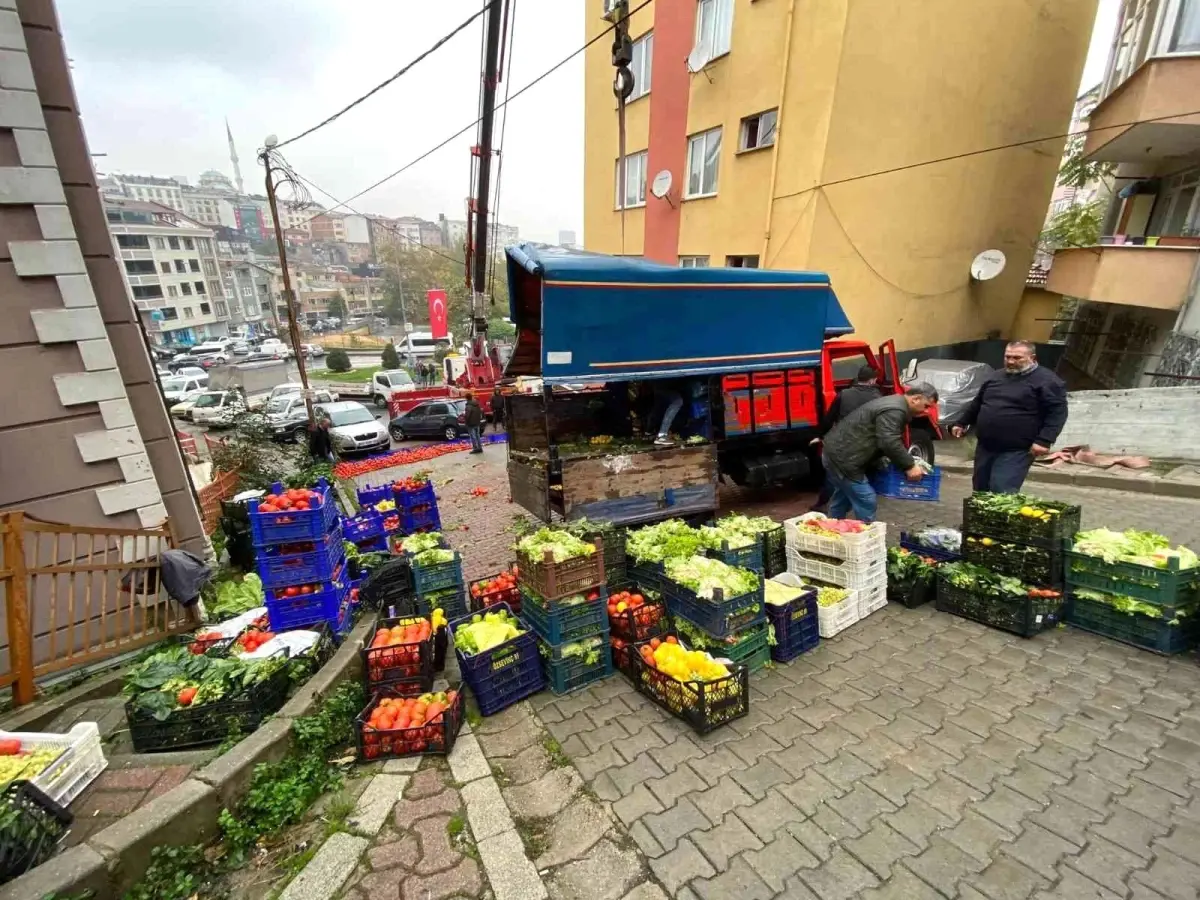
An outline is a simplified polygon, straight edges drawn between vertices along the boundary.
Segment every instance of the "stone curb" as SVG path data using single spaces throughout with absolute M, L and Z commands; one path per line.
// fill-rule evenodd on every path
M 150 851 L 158 845 L 182 846 L 209 839 L 217 833 L 217 819 L 222 809 L 234 802 L 244 790 L 257 763 L 281 758 L 289 751 L 292 719 L 309 714 L 328 691 L 343 681 L 357 679 L 361 674 L 360 646 L 375 626 L 374 617 L 367 617 L 355 627 L 331 659 L 296 694 L 274 718 L 178 786 L 151 801 L 95 835 L 0 888 L 0 900 L 41 900 L 48 896 L 74 896 L 91 889 L 95 900 L 115 900 L 142 877 L 150 861 Z
M 119 695 L 124 671 L 123 666 L 117 670 L 88 677 L 84 683 L 19 709 L 4 717 L 0 727 L 8 731 L 41 731 L 48 727 L 59 714 L 74 704 Z
M 1186 499 L 1200 499 L 1200 484 L 1153 479 L 1138 479 L 1091 473 L 1070 473 L 1033 467 L 1027 476 L 1027 481 L 1068 485 L 1087 488 L 1098 488 Z M 938 462 L 943 471 L 958 475 L 971 475 L 973 470 L 972 462 Z

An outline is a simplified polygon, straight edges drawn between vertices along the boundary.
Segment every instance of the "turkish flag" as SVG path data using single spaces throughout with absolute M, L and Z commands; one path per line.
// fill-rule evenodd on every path
M 442 339 L 448 336 L 447 325 L 448 327 L 447 302 L 446 291 L 439 289 L 434 289 L 427 292 L 431 332 L 432 339 Z

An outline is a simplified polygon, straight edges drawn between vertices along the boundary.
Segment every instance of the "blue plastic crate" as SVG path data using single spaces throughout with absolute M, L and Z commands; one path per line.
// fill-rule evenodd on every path
M 415 592 L 420 595 L 446 588 L 463 587 L 464 583 L 461 558 L 458 553 L 454 551 L 454 558 L 447 562 L 428 565 L 419 565 L 413 557 L 412 568 Z
M 393 490 L 391 485 L 385 485 L 377 487 L 366 487 L 357 489 L 357 497 L 360 507 L 364 509 L 373 509 L 377 503 L 384 501 L 393 499 Z
M 550 644 L 561 644 L 609 631 L 607 612 L 607 589 L 600 589 L 597 599 L 567 606 L 560 601 L 547 601 L 522 587 L 520 618 L 534 630 L 540 638 Z
M 343 517 L 342 529 L 345 539 L 359 545 L 365 542 L 374 540 L 384 535 L 383 522 L 383 516 L 373 511 L 367 511 L 352 517 Z
M 322 589 L 313 593 L 291 597 L 277 596 L 274 590 L 265 591 L 265 602 L 272 631 L 279 632 L 326 622 L 337 632 L 348 607 L 349 583 L 335 580 L 322 585 Z
M 341 528 L 337 527 L 322 541 L 314 541 L 312 551 L 286 554 L 281 552 L 282 548 L 277 546 L 262 548 L 256 556 L 256 566 L 265 588 L 276 588 L 331 580 L 345 557 Z
M 763 574 L 763 553 L 761 541 L 756 541 L 748 546 L 736 548 L 729 548 L 725 546 L 721 549 L 707 549 L 707 556 L 721 561 L 729 565 L 754 571 Z
M 635 561 L 633 557 L 626 555 L 626 577 L 642 589 L 649 589 L 661 592 L 665 589 L 666 577 L 661 563 L 645 562 L 639 563 Z
M 937 548 L 928 547 L 922 544 L 907 532 L 901 532 L 899 543 L 900 547 L 921 556 L 925 556 L 940 562 L 955 562 L 962 558 L 961 554 Z
M 723 638 L 749 627 L 767 621 L 764 609 L 763 590 L 761 580 L 756 590 L 738 597 L 718 601 L 699 597 L 690 589 L 668 580 L 664 591 L 669 612 L 673 615 L 681 615 L 713 637 Z
M 419 532 L 432 531 L 441 531 L 440 515 L 437 507 L 433 506 L 422 511 L 415 511 L 401 510 L 399 514 L 399 526 L 402 533 L 407 535 Z
M 569 657 L 561 660 L 543 659 L 548 688 L 556 695 L 566 694 L 608 677 L 613 671 L 613 664 L 611 647 L 606 636 L 599 650 L 600 657 L 596 662 L 587 663 L 580 657 Z
M 321 495 L 321 505 L 314 509 L 295 511 L 259 512 L 260 500 L 252 499 L 248 503 L 253 542 L 256 548 L 280 544 L 321 540 L 332 531 L 338 521 L 338 509 L 333 491 L 325 480 L 321 479 L 313 490 Z M 285 491 L 283 485 L 277 482 L 271 486 L 271 493 L 279 494 Z
M 398 509 L 410 511 L 425 506 L 431 506 L 436 508 L 436 496 L 432 481 L 426 483 L 423 487 L 416 490 L 394 491 L 393 496 Z
M 540 659 L 536 635 L 530 630 L 483 653 L 466 656 L 455 647 L 460 673 L 475 695 L 481 714 L 487 716 L 494 714 L 545 688 L 545 675 Z M 449 622 L 449 640 L 453 642 L 455 629 L 471 622 L 471 615 Z M 506 604 L 497 604 L 496 609 L 501 607 L 511 613 Z
M 787 662 L 820 644 L 817 596 L 816 590 L 809 590 L 799 597 L 783 605 L 766 604 L 767 618 L 774 631 L 775 645 L 771 647 L 771 658 L 777 662 Z
M 359 551 L 364 553 L 379 552 L 388 552 L 389 548 L 387 535 L 382 535 L 357 544 Z
M 872 486 L 879 496 L 893 499 L 932 502 L 939 500 L 942 470 L 937 466 L 919 481 L 915 482 L 908 481 L 902 472 L 890 466 L 883 471 L 872 475 L 870 480 Z

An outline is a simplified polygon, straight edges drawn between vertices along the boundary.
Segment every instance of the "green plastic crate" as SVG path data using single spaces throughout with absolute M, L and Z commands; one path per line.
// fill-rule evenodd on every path
M 1100 558 L 1069 550 L 1066 553 L 1066 581 L 1069 586 L 1087 588 L 1107 593 L 1130 596 L 1158 606 L 1171 607 L 1190 607 L 1200 601 L 1200 568 L 1180 570 L 1176 558 L 1169 559 L 1170 568 L 1164 569 L 1127 562 L 1109 563 Z
M 742 637 L 734 644 L 722 650 L 711 650 L 714 656 L 727 658 L 733 662 L 745 665 L 751 673 L 763 668 L 771 659 L 768 637 L 768 626 L 764 624 L 747 629 Z
M 1080 597 L 1070 596 L 1067 604 L 1066 621 L 1073 627 L 1157 653 L 1167 655 L 1193 650 L 1200 642 L 1200 620 L 1195 615 L 1172 619 L 1165 613 L 1161 619 L 1139 613 L 1123 612 L 1106 603 Z

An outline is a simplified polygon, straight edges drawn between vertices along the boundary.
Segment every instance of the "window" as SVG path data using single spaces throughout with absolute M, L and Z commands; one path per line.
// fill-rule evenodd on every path
M 709 256 L 681 256 L 679 259 L 679 266 L 682 268 L 709 268 Z
M 617 209 L 644 206 L 646 199 L 647 151 L 626 155 L 625 178 L 622 183 L 622 167 L 619 159 L 615 165 L 615 176 L 616 194 L 615 205 Z
M 169 249 L 176 250 L 180 249 L 179 241 L 177 237 L 172 236 L 167 239 L 168 241 Z
M 701 197 L 716 194 L 718 184 L 718 170 L 722 129 L 718 127 L 689 138 L 687 160 L 687 183 L 685 187 L 685 198 Z
M 1194 233 L 1200 229 L 1200 168 L 1195 168 L 1164 180 L 1162 188 L 1154 206 L 1146 234 L 1175 236 Z
M 1200 52 L 1200 0 L 1181 0 L 1174 32 L 1171 41 L 1169 48 L 1171 52 Z
M 160 237 L 153 237 L 153 244 L 154 248 L 160 250 L 165 249 L 166 245 L 164 239 Z
M 178 311 L 173 307 L 164 307 L 158 312 L 160 312 L 164 320 L 174 320 L 178 319 Z
M 116 237 L 118 246 L 123 249 L 149 249 L 149 241 L 147 237 L 142 235 L 118 234 Z
M 733 5 L 734 0 L 699 0 L 696 22 L 696 45 L 706 44 L 711 49 L 710 58 L 715 58 L 729 52 L 731 48 Z
M 219 317 L 226 317 L 230 314 L 227 305 L 222 302 L 216 302 L 215 305 L 216 315 Z
M 653 48 L 653 32 L 645 35 L 634 42 L 632 48 L 632 59 L 630 67 L 634 80 L 634 88 L 629 100 L 635 100 L 649 93 L 651 86 L 651 79 Z
M 745 118 L 741 122 L 739 145 L 739 152 L 773 145 L 775 141 L 777 114 L 777 110 L 771 110 Z
M 183 295 L 188 296 L 192 296 L 192 288 L 190 283 L 183 282 L 180 286 Z
M 206 295 L 206 284 L 202 281 L 196 281 L 195 284 L 195 290 L 196 294 L 202 295 Z
M 224 294 L 223 290 L 219 281 L 211 280 L 208 283 L 209 294 L 214 297 L 222 297 Z
M 192 307 L 183 307 L 183 318 L 188 319 L 194 318 L 194 312 Z
M 208 258 L 203 261 L 203 269 L 205 274 L 209 276 L 213 276 L 217 275 L 217 270 L 214 262 Z
M 190 272 L 201 272 L 199 260 L 193 258 L 188 260 Z
M 192 238 L 184 238 L 183 241 L 184 249 L 191 251 L 195 249 L 195 244 Z
M 184 260 L 176 259 L 174 261 L 175 271 L 178 273 L 187 273 L 187 267 Z
M 161 285 L 148 285 L 146 286 L 134 286 L 131 288 L 132 294 L 135 299 L 158 299 L 163 297 L 163 291 Z
M 743 268 L 759 268 L 759 259 L 758 255 L 735 255 L 726 257 L 726 267 Z
M 200 306 L 200 311 L 201 315 L 210 315 L 212 310 L 210 304 L 206 303 L 202 303 Z
M 211 241 L 205 238 L 197 239 L 197 246 L 202 252 L 207 253 L 211 252 Z
M 126 260 L 124 264 L 127 274 L 132 275 L 152 275 L 157 274 L 153 262 L 148 260 Z
M 245 312 L 246 316 L 251 317 L 257 316 L 259 313 L 257 305 L 252 304 L 245 304 Z M 219 307 L 223 304 L 218 304 Z
M 168 285 L 166 288 L 167 292 L 167 296 L 172 298 L 177 297 L 179 293 L 177 287 L 173 285 Z
M 241 292 L 243 296 L 249 297 L 253 296 L 253 284 L 242 284 Z

